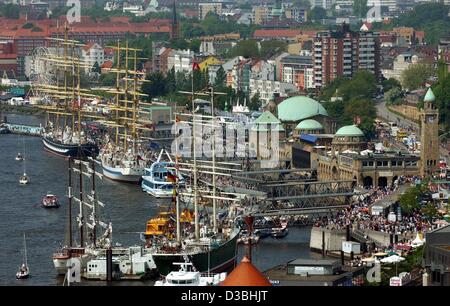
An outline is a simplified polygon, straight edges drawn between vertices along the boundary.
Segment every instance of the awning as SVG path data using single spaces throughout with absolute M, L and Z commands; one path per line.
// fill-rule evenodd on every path
M 300 136 L 300 140 L 307 141 L 305 142 L 315 143 L 317 141 L 317 137 L 313 135 L 307 134 L 301 134 Z

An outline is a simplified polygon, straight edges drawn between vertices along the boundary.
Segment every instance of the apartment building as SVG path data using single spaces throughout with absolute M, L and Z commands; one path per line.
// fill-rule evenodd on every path
M 319 88 L 324 86 L 339 76 L 350 77 L 359 69 L 365 69 L 374 73 L 377 79 L 380 80 L 380 70 L 379 66 L 380 50 L 380 42 L 378 33 L 370 32 L 372 31 L 354 32 L 350 31 L 349 26 L 344 24 L 339 31 L 330 31 L 318 33 L 315 38 L 314 42 L 313 51 L 314 73 L 315 87 Z
M 199 3 L 198 6 L 199 13 L 198 15 L 201 20 L 205 19 L 206 15 L 211 12 L 217 15 L 221 15 L 222 13 L 222 3 L 220 2 L 215 2 L 217 3 L 212 2 L 210 3 Z

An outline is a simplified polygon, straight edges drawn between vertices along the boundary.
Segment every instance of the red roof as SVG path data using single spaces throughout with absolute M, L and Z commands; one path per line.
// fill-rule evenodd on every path
M 0 52 L 0 59 L 13 59 L 17 58 L 17 54 L 1 54 Z
M 311 36 L 315 36 L 316 32 L 316 31 L 309 30 L 291 29 L 256 29 L 253 36 L 256 38 L 267 38 L 286 37 L 293 38 L 299 35 L 305 34 Z
M 241 262 L 226 278 L 219 286 L 272 286 L 267 277 L 264 276 L 251 262 L 245 255 Z
M 113 62 L 111 61 L 105 61 L 101 66 L 102 69 L 111 69 L 113 66 Z

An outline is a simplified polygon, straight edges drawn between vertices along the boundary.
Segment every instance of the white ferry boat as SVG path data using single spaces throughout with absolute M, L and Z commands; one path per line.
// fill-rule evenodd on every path
M 185 180 L 181 174 L 176 175 L 175 164 L 168 153 L 163 149 L 160 153 L 156 162 L 153 163 L 150 168 L 146 168 L 144 176 L 142 176 L 142 181 L 141 185 L 143 190 L 153 196 L 159 198 L 167 198 L 173 196 L 173 190 L 176 179 L 178 182 L 178 188 L 182 190 L 185 186 Z M 169 160 L 170 161 L 160 161 L 165 152 Z

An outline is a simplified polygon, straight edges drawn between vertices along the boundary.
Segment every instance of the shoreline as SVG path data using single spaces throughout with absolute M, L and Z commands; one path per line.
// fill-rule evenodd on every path
M 32 115 L 37 116 L 44 115 L 45 112 L 46 111 L 35 106 L 16 106 L 10 105 L 0 104 L 0 113 L 20 114 L 23 115 Z

